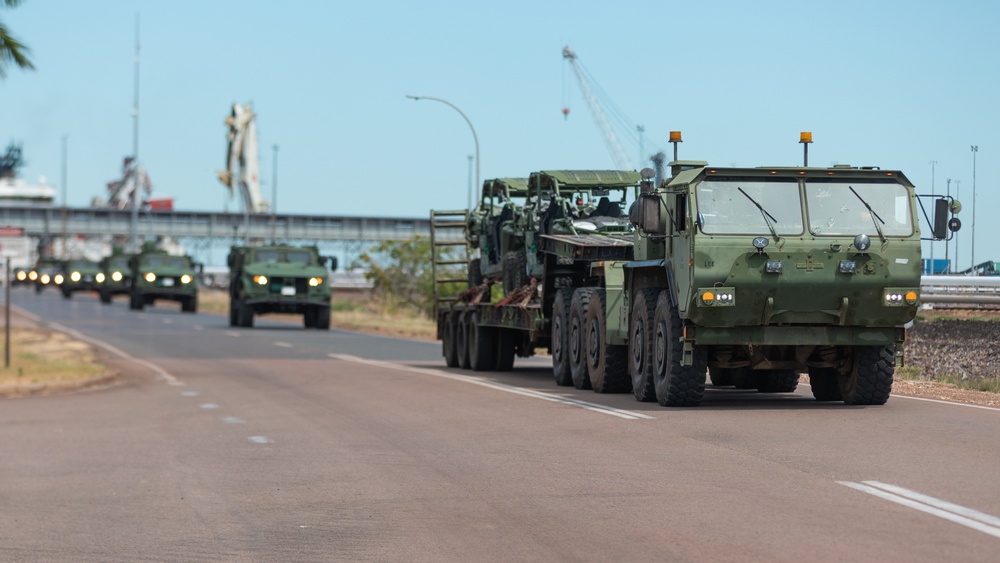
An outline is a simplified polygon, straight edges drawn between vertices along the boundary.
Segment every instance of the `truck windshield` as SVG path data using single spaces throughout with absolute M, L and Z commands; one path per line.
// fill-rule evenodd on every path
M 879 224 L 886 237 L 907 237 L 914 233 L 910 210 L 910 199 L 905 187 L 895 182 L 876 183 L 869 180 L 854 182 L 823 182 L 814 180 L 805 182 L 807 210 L 811 234 L 823 236 L 855 236 L 862 233 L 873 237 L 879 235 L 875 223 L 881 218 Z M 878 217 L 874 219 L 861 199 L 867 202 Z M 852 193 L 851 188 L 858 194 Z
M 276 263 L 280 261 L 280 249 L 258 249 L 256 252 L 256 261 L 266 263 Z
M 709 234 L 766 234 L 770 231 L 764 215 L 754 202 L 758 203 L 774 219 L 773 226 L 779 235 L 797 235 L 803 233 L 803 221 L 798 184 L 794 179 L 770 181 L 717 179 L 703 181 L 696 189 L 698 217 L 702 232 Z

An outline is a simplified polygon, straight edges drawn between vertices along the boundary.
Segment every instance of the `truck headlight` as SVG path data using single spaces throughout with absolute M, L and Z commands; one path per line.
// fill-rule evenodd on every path
M 701 306 L 735 306 L 735 288 L 729 287 L 719 287 L 717 288 L 705 288 L 699 289 L 700 301 Z
M 883 305 L 888 306 L 911 306 L 916 304 L 919 297 L 919 293 L 917 289 L 903 288 L 886 288 L 883 293 Z
M 189 274 L 185 274 L 181 276 L 180 280 L 182 284 L 187 284 L 191 282 L 192 278 Z
M 64 276 L 61 274 L 56 274 L 54 277 L 54 282 L 57 284 L 61 285 L 65 280 Z
M 42 274 L 40 277 L 39 281 L 43 284 L 48 284 L 50 281 L 50 276 L 47 274 Z
M 144 275 L 144 279 L 148 282 L 153 283 L 156 279 L 156 274 L 152 272 L 148 272 Z
M 81 274 L 77 271 L 75 271 L 70 274 L 70 279 L 74 282 L 79 282 L 81 278 Z
M 96 274 L 95 279 L 98 283 L 102 283 L 106 280 L 104 273 L 100 272 Z
M 311 277 L 308 282 L 311 287 L 317 287 L 322 284 L 323 280 L 323 278 L 315 277 Z
M 258 275 L 253 277 L 253 279 L 255 283 L 262 286 L 267 285 L 268 281 L 267 277 L 263 275 Z
M 36 271 L 32 271 L 28 274 L 28 278 L 32 281 L 34 281 L 38 279 L 38 274 Z
M 18 281 L 25 281 L 27 277 L 26 273 L 22 271 L 19 271 L 16 276 Z
M 120 282 L 121 281 L 123 277 L 121 272 L 117 271 L 116 271 L 112 273 L 111 278 L 112 280 L 116 282 Z

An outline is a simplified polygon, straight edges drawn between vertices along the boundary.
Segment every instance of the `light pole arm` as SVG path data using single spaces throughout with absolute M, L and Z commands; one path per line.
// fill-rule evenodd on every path
M 475 147 L 476 169 L 476 187 L 480 186 L 480 155 L 478 137 L 471 121 L 462 110 L 452 103 L 444 99 L 430 96 L 418 96 L 408 95 L 405 97 L 418 101 L 422 99 L 437 101 L 446 104 L 458 112 L 469 126 L 473 136 Z M 471 210 L 472 195 L 470 191 L 469 200 L 469 205 Z

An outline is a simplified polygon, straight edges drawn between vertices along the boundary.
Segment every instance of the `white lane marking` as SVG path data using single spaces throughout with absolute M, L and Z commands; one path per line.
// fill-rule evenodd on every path
M 292 348 L 294 346 L 290 343 L 278 341 L 276 341 L 272 343 L 276 346 L 288 348 Z
M 200 408 L 205 409 L 215 409 L 219 408 L 219 405 L 212 403 L 204 403 L 200 405 Z
M 654 417 L 639 413 L 542 392 L 491 381 L 482 377 L 458 375 L 434 369 L 416 368 L 393 363 L 374 360 L 370 360 L 349 355 L 330 353 L 328 357 L 344 361 L 368 364 L 395 370 L 424 374 L 477 385 L 488 388 L 583 409 L 628 420 L 647 419 L 654 419 Z
M 255 443 L 264 444 L 273 443 L 273 440 L 264 436 L 252 436 L 247 439 Z
M 164 324 L 172 324 L 174 323 L 173 319 L 165 318 L 166 319 L 162 319 Z
M 228 424 L 242 424 L 246 422 L 242 419 L 235 417 L 229 416 L 231 417 L 226 417 L 222 419 L 222 421 Z
M 846 481 L 838 481 L 838 483 L 852 488 L 896 503 L 967 527 L 1000 539 L 1000 518 L 999 518 L 897 486 L 874 481 L 865 481 L 861 483 Z
M 205 330 L 203 326 L 199 325 L 193 325 L 193 330 L 197 331 L 201 331 Z
M 185 391 L 181 393 L 182 396 L 189 397 L 194 397 L 200 395 L 200 392 L 194 391 Z
M 183 386 L 185 384 L 174 376 L 162 368 L 148 361 L 134 357 L 114 346 L 97 339 L 87 336 L 73 329 L 61 325 L 57 323 L 49 322 L 49 326 L 74 337 L 105 349 L 120 357 L 147 367 L 154 372 L 169 385 L 174 386 Z
M 896 398 L 930 402 L 948 405 L 974 408 L 995 411 L 1000 411 L 1000 408 L 950 401 L 911 396 L 899 394 L 891 394 L 891 398 Z M 801 385 L 809 386 L 811 387 L 809 383 L 802 383 Z
M 233 337 L 238 337 L 242 335 L 239 332 L 235 331 L 226 331 L 225 334 L 226 334 Z

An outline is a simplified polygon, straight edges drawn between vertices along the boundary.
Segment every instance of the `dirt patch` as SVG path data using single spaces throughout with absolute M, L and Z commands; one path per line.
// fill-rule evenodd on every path
M 103 363 L 98 353 L 91 345 L 74 339 L 63 333 L 41 328 L 20 317 L 11 327 L 11 361 L 9 367 L 0 366 L 0 397 L 15 397 L 67 391 L 108 384 L 118 380 L 118 373 Z M 0 354 L 5 348 L 0 345 Z

